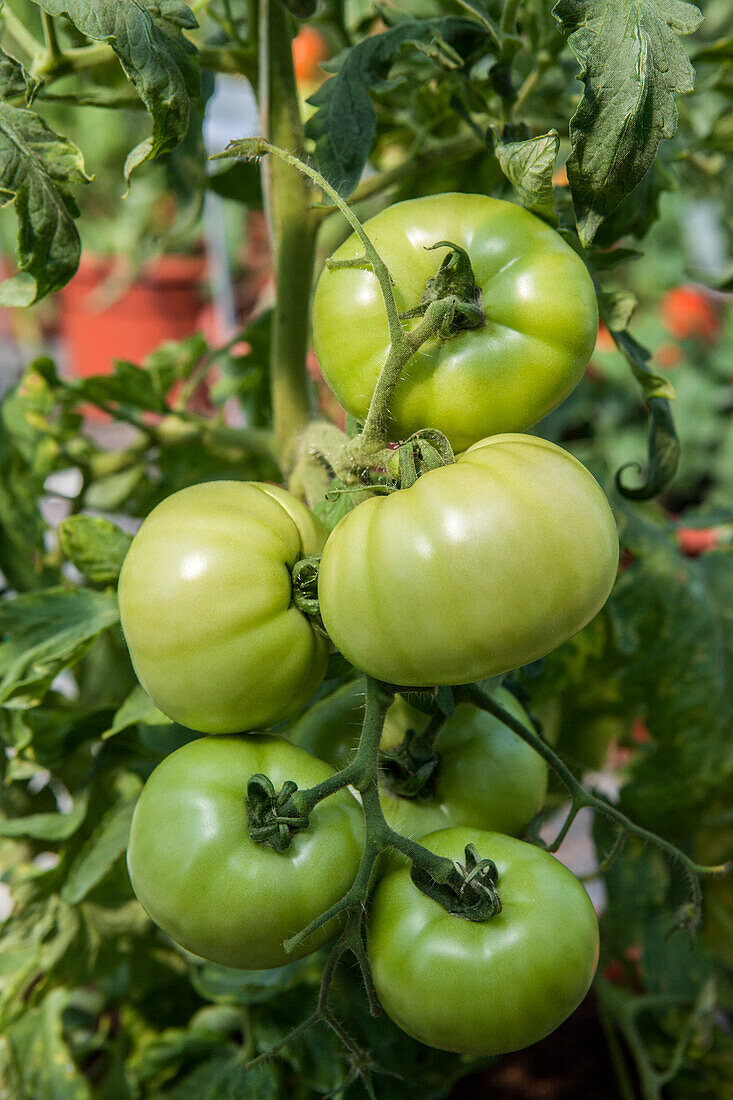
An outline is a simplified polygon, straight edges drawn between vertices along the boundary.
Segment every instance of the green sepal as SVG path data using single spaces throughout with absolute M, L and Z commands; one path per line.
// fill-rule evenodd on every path
M 247 784 L 246 806 L 249 836 L 253 841 L 268 846 L 281 853 L 288 849 L 295 834 L 308 828 L 309 820 L 308 814 L 303 814 L 291 797 L 297 789 L 297 784 L 290 780 L 286 781 L 280 791 L 276 791 L 272 782 L 268 776 L 259 773 L 250 777 Z
M 480 857 L 475 845 L 469 844 L 465 850 L 465 864 L 456 861 L 447 883 L 437 883 L 428 872 L 416 864 L 412 865 L 411 876 L 413 884 L 424 894 L 439 904 L 451 914 L 473 922 L 484 922 L 502 911 L 501 900 L 497 889 L 498 871 L 492 860 Z

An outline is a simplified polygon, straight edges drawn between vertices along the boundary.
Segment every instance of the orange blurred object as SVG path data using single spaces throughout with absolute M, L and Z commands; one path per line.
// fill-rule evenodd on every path
M 703 288 L 692 285 L 683 285 L 672 288 L 665 294 L 660 303 L 660 315 L 665 326 L 672 335 L 679 339 L 695 339 L 712 344 L 718 339 L 721 329 L 720 311 L 712 295 Z
M 323 35 L 313 27 L 307 25 L 302 27 L 292 42 L 292 54 L 296 79 L 299 83 L 312 81 L 317 77 L 320 63 L 330 57 L 330 51 Z
M 685 556 L 694 557 L 720 546 L 721 541 L 720 530 L 714 527 L 702 528 L 681 527 L 677 529 L 676 534 L 677 543 L 681 551 Z
M 112 275 L 114 260 L 83 256 L 78 272 L 60 292 L 60 330 L 66 353 L 68 375 L 79 378 L 112 373 L 114 359 L 125 359 L 138 364 L 164 340 L 180 340 L 198 331 L 200 314 L 203 304 L 202 283 L 206 273 L 206 260 L 202 256 L 169 255 L 158 258 L 116 297 L 107 301 L 104 283 Z

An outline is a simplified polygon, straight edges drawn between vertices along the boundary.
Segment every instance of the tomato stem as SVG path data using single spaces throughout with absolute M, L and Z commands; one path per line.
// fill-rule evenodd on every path
M 493 715 L 534 749 L 553 769 L 567 788 L 571 796 L 571 806 L 566 819 L 554 843 L 548 846 L 549 851 L 555 851 L 566 835 L 574 819 L 581 809 L 588 807 L 616 822 L 626 833 L 654 845 L 681 865 L 687 877 L 692 899 L 694 922 L 699 923 L 701 912 L 701 894 L 698 876 L 704 874 L 723 874 L 731 870 L 731 864 L 711 866 L 698 864 L 670 842 L 636 824 L 618 809 L 582 786 L 562 760 L 536 732 L 525 725 L 476 684 L 470 684 L 455 688 L 456 701 L 466 701 Z
M 264 192 L 271 230 L 278 292 L 273 312 L 270 375 L 274 422 L 280 465 L 285 471 L 293 465 L 295 439 L 307 424 L 310 414 L 310 401 L 306 361 L 309 333 L 309 308 L 315 258 L 317 221 L 312 209 L 313 191 L 305 176 L 290 172 L 288 165 L 275 160 L 264 173 Z M 277 0 L 262 0 L 260 7 L 260 105 L 263 129 L 276 144 L 301 150 L 304 142 L 293 68 L 289 14 Z

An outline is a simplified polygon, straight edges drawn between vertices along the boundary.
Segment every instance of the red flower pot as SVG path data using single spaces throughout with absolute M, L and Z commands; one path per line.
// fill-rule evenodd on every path
M 66 371 L 69 376 L 82 378 L 112 372 L 114 359 L 126 359 L 138 364 L 156 347 L 165 340 L 181 340 L 200 329 L 199 318 L 203 304 L 202 283 L 206 273 L 206 262 L 203 256 L 165 255 L 150 263 L 131 285 L 110 300 L 108 279 L 113 271 L 114 261 L 85 255 L 75 276 L 60 292 L 60 330 L 66 353 Z

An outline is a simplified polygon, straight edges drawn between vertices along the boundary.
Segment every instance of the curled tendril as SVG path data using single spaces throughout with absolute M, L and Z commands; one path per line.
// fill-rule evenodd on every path
M 674 479 L 679 463 L 680 447 L 671 412 L 669 400 L 664 397 L 653 397 L 649 399 L 650 418 L 648 453 L 648 469 L 646 477 L 642 485 L 636 488 L 627 487 L 623 482 L 623 472 L 630 468 L 634 468 L 641 473 L 642 467 L 636 462 L 627 463 L 618 470 L 615 476 L 615 484 L 618 491 L 625 499 L 636 500 L 648 500 L 654 498 L 667 489 Z

